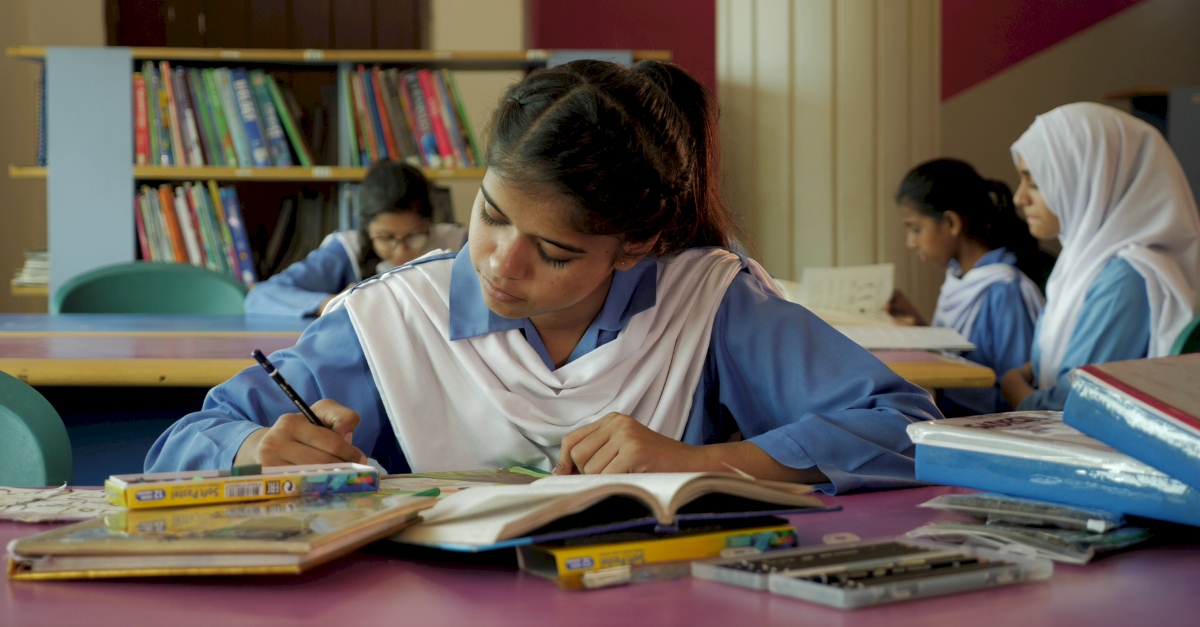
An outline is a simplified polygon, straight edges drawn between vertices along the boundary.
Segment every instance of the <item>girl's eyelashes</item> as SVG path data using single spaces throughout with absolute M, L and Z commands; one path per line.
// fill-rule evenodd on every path
M 496 219 L 490 216 L 485 206 L 479 213 L 481 219 L 485 224 L 494 225 L 499 225 L 504 224 Z
M 559 259 L 549 256 L 541 246 L 537 246 L 538 254 L 543 261 L 552 267 L 557 268 L 561 268 L 567 265 L 570 260 Z M 484 223 L 491 226 L 503 226 L 505 223 L 492 217 L 488 212 L 485 205 L 483 209 L 479 212 L 480 219 Z

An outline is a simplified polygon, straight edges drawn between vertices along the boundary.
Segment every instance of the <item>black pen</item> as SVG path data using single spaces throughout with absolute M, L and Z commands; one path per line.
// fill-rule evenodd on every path
M 274 366 L 259 349 L 254 349 L 251 354 L 255 359 L 275 382 L 299 409 L 302 414 L 307 418 L 309 422 L 317 426 L 327 427 L 313 412 L 311 408 L 305 402 L 288 383 Z

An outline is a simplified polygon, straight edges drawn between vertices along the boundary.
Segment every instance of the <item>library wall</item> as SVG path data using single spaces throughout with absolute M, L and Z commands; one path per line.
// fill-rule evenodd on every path
M 932 311 L 943 272 L 921 264 L 904 246 L 904 235 L 892 197 L 904 173 L 913 165 L 939 153 L 939 2 L 935 0 L 825 0 L 795 3 L 784 0 L 719 0 L 717 4 L 717 77 L 723 115 L 721 127 L 727 197 L 741 217 L 765 268 L 780 278 L 797 280 L 803 268 L 890 262 L 896 265 L 896 283 L 928 316 Z
M 1008 149 L 1038 114 L 1063 104 L 1080 101 L 1098 101 L 1128 109 L 1128 101 L 1106 101 L 1103 94 L 1135 87 L 1200 85 L 1200 3 L 1190 0 L 1144 0 L 968 89 L 942 103 L 940 116 L 943 153 L 972 162 L 984 175 L 1016 185 L 1017 178 Z
M 0 273 L 5 277 L 0 293 L 0 313 L 46 312 L 48 303 L 45 297 L 11 296 L 7 280 L 23 264 L 23 252 L 26 248 L 47 246 L 46 183 L 45 179 L 10 179 L 4 171 L 0 177 Z M 24 45 L 76 45 L 99 46 L 105 44 L 104 0 L 4 0 L 3 13 L 4 19 L 0 20 L 0 47 Z M 9 164 L 27 165 L 35 162 L 37 137 L 36 98 L 39 64 L 0 56 L 0 151 L 0 166 L 6 169 Z
M 430 48 L 437 50 L 489 50 L 500 51 L 525 49 L 525 0 L 430 0 Z M 465 107 L 480 141 L 485 141 L 487 125 L 495 105 L 508 86 L 522 78 L 524 73 L 520 71 L 456 71 L 456 79 L 462 92 Z M 457 180 L 440 183 L 450 188 L 457 221 L 465 225 L 469 223 L 470 211 L 480 184 L 479 180 Z

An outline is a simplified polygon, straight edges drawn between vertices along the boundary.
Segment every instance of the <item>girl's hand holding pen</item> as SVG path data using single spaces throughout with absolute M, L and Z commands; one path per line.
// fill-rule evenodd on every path
M 350 443 L 354 430 L 361 420 L 356 412 L 332 400 L 324 399 L 312 404 L 311 409 L 324 426 L 313 425 L 300 413 L 283 414 L 270 428 L 259 429 L 246 438 L 236 455 L 235 464 L 259 463 L 265 466 L 314 464 L 346 462 L 367 463 L 367 457 Z

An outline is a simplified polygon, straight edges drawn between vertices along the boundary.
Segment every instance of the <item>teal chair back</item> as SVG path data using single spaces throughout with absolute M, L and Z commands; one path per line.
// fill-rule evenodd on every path
M 207 268 L 184 264 L 134 261 L 100 267 L 71 278 L 55 291 L 50 302 L 50 313 L 240 314 L 244 313 L 243 301 L 247 290 L 243 284 L 230 277 Z
M 1183 330 L 1176 339 L 1171 350 L 1171 355 L 1187 354 L 1200 352 L 1200 316 L 1190 322 Z
M 69 438 L 59 414 L 41 394 L 25 383 L 0 371 L 0 486 L 57 486 L 70 481 L 73 470 L 72 453 Z

